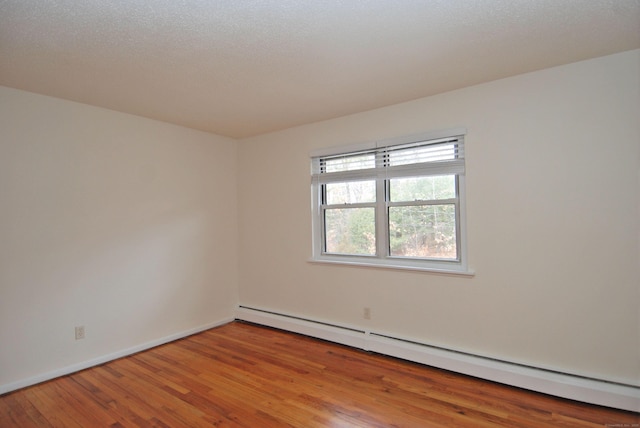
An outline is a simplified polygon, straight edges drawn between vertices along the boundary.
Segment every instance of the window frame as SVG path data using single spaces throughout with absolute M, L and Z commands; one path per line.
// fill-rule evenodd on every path
M 317 150 L 311 153 L 312 169 L 311 179 L 313 248 L 310 262 L 325 263 L 333 263 L 360 266 L 417 270 L 466 275 L 473 275 L 467 263 L 466 197 L 464 138 L 467 132 L 463 127 L 450 130 L 424 133 L 375 142 Z M 455 208 L 457 259 L 416 258 L 405 256 L 391 256 L 389 224 L 389 208 L 395 206 L 414 206 L 441 205 L 454 204 Z M 375 168 L 371 168 L 341 173 L 322 173 L 320 167 L 320 159 L 343 156 L 347 157 L 366 152 L 378 153 L 413 144 L 425 145 L 441 143 L 447 139 L 455 140 L 462 153 L 455 155 L 456 162 L 438 162 L 429 163 L 432 168 L 420 168 L 410 165 L 405 173 L 402 167 L 396 167 L 390 175 L 388 165 L 382 165 L 377 154 Z M 360 255 L 329 253 L 325 252 L 325 213 L 327 209 L 332 209 L 346 206 L 350 208 L 374 206 L 376 255 Z M 389 184 L 392 178 L 430 176 L 455 175 L 456 196 L 449 199 L 391 202 Z M 376 201 L 372 203 L 338 204 L 330 205 L 324 204 L 324 185 L 331 182 L 361 181 L 363 180 L 375 180 Z

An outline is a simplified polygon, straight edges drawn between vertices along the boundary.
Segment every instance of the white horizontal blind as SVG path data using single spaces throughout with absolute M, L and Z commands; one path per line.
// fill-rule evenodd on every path
M 437 140 L 415 141 L 407 144 L 393 145 L 382 145 L 374 149 L 344 153 L 335 155 L 319 156 L 312 158 L 312 177 L 315 182 L 324 183 L 339 181 L 350 181 L 373 177 L 379 175 L 399 177 L 417 175 L 464 174 L 464 136 L 456 136 Z
M 320 158 L 320 172 L 325 173 L 331 173 L 370 169 L 375 168 L 376 154 L 375 152 L 365 152 L 363 153 L 348 154 L 324 158 Z

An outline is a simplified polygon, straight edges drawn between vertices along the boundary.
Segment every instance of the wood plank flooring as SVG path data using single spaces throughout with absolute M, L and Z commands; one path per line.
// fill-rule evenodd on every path
M 639 427 L 640 420 L 637 414 L 560 399 L 522 390 L 268 328 L 239 322 L 234 322 L 181 340 L 51 381 L 0 396 L 0 427 L 232 427 L 266 428 L 271 427 L 545 427 Z

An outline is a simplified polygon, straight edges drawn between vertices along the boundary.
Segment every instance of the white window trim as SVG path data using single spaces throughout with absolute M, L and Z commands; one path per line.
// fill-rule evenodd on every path
M 322 235 L 321 206 L 319 185 L 313 178 L 311 183 L 312 205 L 312 228 L 313 232 L 312 241 L 313 249 L 312 256 L 309 260 L 310 263 L 323 263 L 353 266 L 391 269 L 410 270 L 448 274 L 472 276 L 474 272 L 468 267 L 467 256 L 466 199 L 465 173 L 458 173 L 459 223 L 460 243 L 459 254 L 460 260 L 453 261 L 445 260 L 431 260 L 386 256 L 386 239 L 377 239 L 378 255 L 372 256 L 325 254 L 322 250 Z M 311 158 L 323 157 L 394 146 L 421 141 L 435 140 L 443 138 L 462 137 L 466 136 L 466 128 L 456 128 L 447 130 L 417 134 L 385 140 L 316 150 L 310 153 Z M 380 221 L 376 233 L 378 237 L 386 237 L 386 225 Z M 387 209 L 383 204 L 377 204 L 377 211 Z M 378 211 L 375 215 L 385 215 Z M 359 175 L 357 171 L 352 173 L 355 176 Z M 378 176 L 378 180 L 384 179 Z M 378 190 L 383 187 L 377 186 Z

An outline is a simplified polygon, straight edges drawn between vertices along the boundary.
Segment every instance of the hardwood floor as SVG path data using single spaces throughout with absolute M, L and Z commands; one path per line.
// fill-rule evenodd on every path
M 546 427 L 638 427 L 640 415 L 551 397 L 481 380 L 268 328 L 235 322 L 172 343 L 51 381 L 0 396 L 0 427 L 204 427 L 219 426 L 260 428 L 289 426 L 298 427 Z

